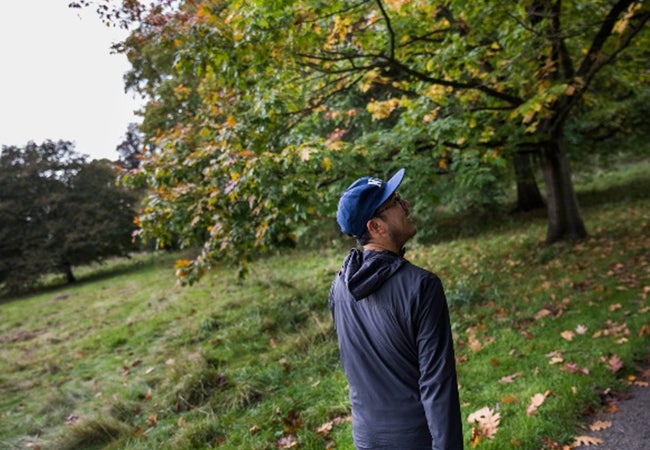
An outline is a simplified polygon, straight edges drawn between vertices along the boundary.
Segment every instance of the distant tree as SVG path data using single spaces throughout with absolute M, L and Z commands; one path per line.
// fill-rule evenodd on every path
M 144 143 L 138 128 L 138 125 L 134 123 L 129 123 L 124 139 L 116 148 L 120 156 L 119 161 L 121 167 L 128 171 L 134 170 L 140 167 L 140 163 L 143 153 L 143 147 Z
M 116 184 L 117 168 L 107 160 L 87 162 L 85 157 L 76 152 L 72 143 L 64 141 L 47 141 L 40 145 L 30 142 L 25 147 L 3 146 L 0 156 L 0 283 L 12 289 L 36 281 L 43 273 L 64 273 L 68 282 L 76 281 L 71 267 L 103 260 L 108 256 L 126 255 L 133 249 L 132 234 L 136 227 L 134 223 L 136 194 Z

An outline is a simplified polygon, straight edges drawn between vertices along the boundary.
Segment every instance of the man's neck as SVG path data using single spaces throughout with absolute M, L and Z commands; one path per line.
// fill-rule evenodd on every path
M 400 248 L 396 248 L 396 246 L 392 245 L 388 245 L 375 242 L 370 242 L 365 245 L 364 246 L 364 250 L 369 250 L 379 252 L 385 251 L 389 251 L 396 254 L 400 255 Z

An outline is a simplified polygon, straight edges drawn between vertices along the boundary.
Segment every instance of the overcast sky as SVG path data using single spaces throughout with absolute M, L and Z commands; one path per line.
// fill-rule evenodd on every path
M 116 147 L 123 139 L 129 122 L 139 122 L 140 118 L 133 113 L 143 102 L 124 92 L 123 74 L 130 68 L 125 56 L 110 54 L 110 44 L 124 38 L 126 31 L 104 26 L 92 9 L 83 11 L 67 8 L 69 0 L 0 0 L 0 145 L 24 146 L 28 141 L 67 140 L 75 142 L 77 151 L 89 155 L 93 159 L 106 158 L 117 159 Z

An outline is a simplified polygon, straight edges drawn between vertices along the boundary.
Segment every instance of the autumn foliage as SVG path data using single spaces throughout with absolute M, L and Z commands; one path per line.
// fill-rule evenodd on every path
M 141 128 L 153 150 L 145 154 L 141 168 L 128 182 L 150 188 L 150 195 L 140 220 L 143 235 L 163 246 L 199 247 L 198 256 L 177 271 L 182 281 L 196 281 L 215 260 L 227 260 L 243 267 L 254 255 L 294 243 L 315 224 L 332 217 L 338 195 L 357 175 L 385 175 L 398 166 L 406 166 L 412 180 L 411 195 L 425 214 L 432 214 L 433 202 L 441 199 L 458 209 L 491 206 L 503 199 L 511 183 L 517 183 L 521 203 L 525 192 L 538 193 L 535 161 L 540 161 L 548 208 L 547 242 L 585 238 L 586 231 L 575 196 L 568 159 L 577 147 L 587 133 L 577 133 L 580 115 L 626 85 L 643 92 L 643 49 L 648 37 L 644 26 L 650 18 L 647 3 L 633 0 L 603 1 L 489 3 L 406 1 L 279 2 L 214 0 L 127 2 L 83 0 L 73 6 L 96 5 L 105 22 L 132 27 L 130 36 L 116 47 L 128 56 L 133 68 L 126 76 L 127 86 L 148 99 Z M 599 80 L 607 79 L 611 88 L 603 93 Z M 544 204 L 539 197 L 523 209 Z M 616 62 L 623 70 L 609 70 Z

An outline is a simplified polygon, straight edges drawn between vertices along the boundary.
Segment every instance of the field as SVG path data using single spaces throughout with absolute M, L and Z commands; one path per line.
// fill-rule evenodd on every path
M 34 294 L 0 300 L 0 447 L 4 449 L 178 449 L 203 448 L 244 449 L 352 449 L 345 377 L 341 370 L 327 303 L 328 288 L 347 250 L 343 242 L 333 240 L 318 250 L 297 250 L 260 259 L 242 282 L 233 268 L 217 267 L 194 287 L 177 287 L 172 263 L 177 254 L 142 255 L 79 272 L 77 285 L 46 288 Z M 435 243 L 416 242 L 406 257 L 438 274 L 445 284 L 455 336 L 464 429 L 468 449 L 537 449 L 572 443 L 575 436 L 589 433 L 583 427 L 591 413 L 611 404 L 617 392 L 636 382 L 650 355 L 650 162 L 641 162 L 579 180 L 579 199 L 590 237 L 578 243 L 543 246 L 546 222 L 543 214 L 498 217 L 480 230 L 459 227 L 454 238 Z M 468 423 L 469 415 L 482 409 L 494 419 L 490 422 Z

